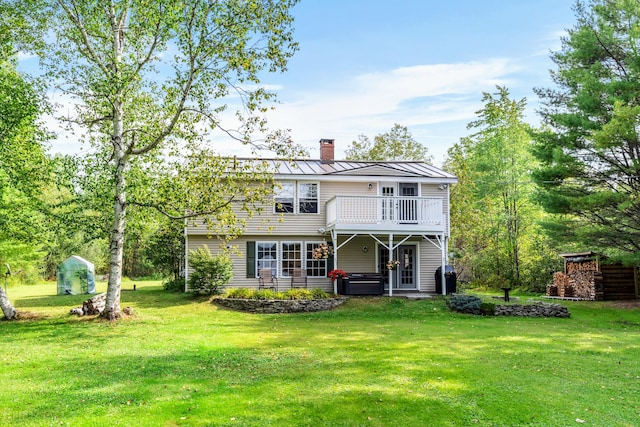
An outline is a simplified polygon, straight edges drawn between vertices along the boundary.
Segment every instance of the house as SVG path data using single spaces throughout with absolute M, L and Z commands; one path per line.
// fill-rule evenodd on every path
M 295 269 L 302 269 L 306 276 L 306 283 L 309 288 L 321 288 L 327 291 L 337 291 L 337 284 L 327 277 L 329 270 L 340 269 L 348 273 L 378 273 L 384 276 L 384 292 L 390 294 L 404 291 L 435 293 L 435 271 L 446 264 L 449 230 L 449 212 L 450 186 L 458 181 L 455 176 L 422 162 L 398 161 L 383 162 L 371 161 L 346 161 L 334 159 L 334 139 L 321 139 L 319 160 L 268 160 L 280 188 L 276 189 L 273 200 L 260 216 L 248 219 L 245 233 L 230 244 L 239 250 L 231 254 L 235 275 L 230 287 L 258 287 L 260 270 L 272 270 L 280 290 L 289 289 Z M 208 238 L 206 226 L 190 224 L 185 229 L 187 252 L 207 244 L 212 253 L 219 251 L 218 242 Z M 319 248 L 330 248 L 322 252 Z

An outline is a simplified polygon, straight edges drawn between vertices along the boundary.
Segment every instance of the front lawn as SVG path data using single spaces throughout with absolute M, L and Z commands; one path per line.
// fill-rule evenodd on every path
M 80 304 L 87 296 L 55 296 L 55 284 L 9 288 L 9 295 L 17 308 L 46 316 L 40 319 L 0 323 L 2 349 L 0 369 L 0 425 L 31 426 L 441 426 L 571 426 L 640 426 L 640 310 L 614 308 L 612 303 L 565 302 L 572 314 L 570 319 L 486 317 L 449 313 L 442 298 L 414 301 L 392 298 L 353 298 L 333 311 L 298 314 L 257 315 L 227 310 L 190 295 L 165 293 L 157 283 L 137 283 L 137 291 L 124 290 L 121 305 L 134 307 L 135 316 L 114 324 L 66 315 L 69 309 Z

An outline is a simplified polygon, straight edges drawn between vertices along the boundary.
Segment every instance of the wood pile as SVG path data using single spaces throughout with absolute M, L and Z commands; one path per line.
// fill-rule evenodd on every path
M 83 303 L 82 307 L 77 307 L 70 310 L 70 314 L 74 314 L 79 316 L 92 315 L 97 315 L 101 313 L 104 309 L 106 304 L 106 293 L 103 293 L 96 295 L 85 301 Z
M 553 283 L 552 287 L 547 287 L 547 295 L 550 296 L 569 297 L 573 297 L 573 289 L 571 283 L 571 277 L 568 275 L 561 272 L 556 272 L 553 276 Z M 554 292 L 555 294 L 554 296 L 549 292 Z
M 638 272 L 637 267 L 628 267 L 618 264 L 601 264 L 599 255 L 593 252 L 581 252 L 583 253 L 561 254 L 565 260 L 563 273 L 554 273 L 552 285 L 547 286 L 547 296 L 568 297 L 573 297 L 590 300 L 604 300 L 637 299 L 639 295 Z
M 566 266 L 566 274 L 570 275 L 578 272 L 591 271 L 598 271 L 598 262 L 595 260 L 576 262 L 567 261 Z
M 601 273 L 596 271 L 579 270 L 570 275 L 570 284 L 576 297 L 589 300 L 596 300 L 596 276 L 601 277 Z

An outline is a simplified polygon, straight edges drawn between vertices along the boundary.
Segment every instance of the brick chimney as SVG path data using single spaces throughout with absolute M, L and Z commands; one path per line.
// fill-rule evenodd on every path
M 330 164 L 334 163 L 334 139 L 320 139 L 320 157 L 321 163 Z

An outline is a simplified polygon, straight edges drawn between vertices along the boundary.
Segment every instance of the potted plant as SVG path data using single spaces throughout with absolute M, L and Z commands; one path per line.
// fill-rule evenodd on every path
M 333 282 L 338 281 L 337 286 L 338 284 L 337 289 L 339 294 L 343 294 L 344 292 L 344 287 L 342 279 L 346 278 L 348 274 L 344 271 L 339 269 L 335 269 L 330 271 L 327 275 L 332 281 Z
M 389 270 L 394 270 L 399 266 L 400 262 L 397 260 L 389 260 L 386 264 L 386 268 Z

